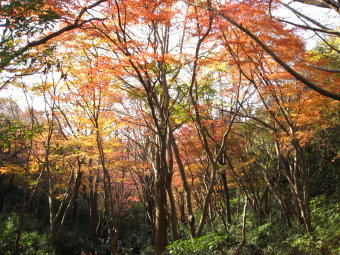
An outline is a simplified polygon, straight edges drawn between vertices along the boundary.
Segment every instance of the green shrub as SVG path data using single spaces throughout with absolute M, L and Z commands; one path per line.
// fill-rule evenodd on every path
M 287 243 L 289 243 L 294 247 L 296 247 L 299 251 L 309 255 L 319 254 L 328 255 L 333 255 L 340 254 L 340 249 L 339 245 L 340 239 L 340 216 L 339 209 L 340 203 L 336 199 L 327 201 L 325 196 L 318 196 L 311 201 L 311 209 L 312 221 L 314 228 L 314 232 L 310 234 L 308 233 L 300 233 L 293 235 L 289 238 Z
M 0 227 L 0 254 L 5 255 L 10 255 L 14 253 L 15 249 L 15 245 L 17 233 L 18 219 L 20 218 L 16 215 L 12 215 L 6 218 L 2 217 L 0 221 L 1 222 Z M 25 255 L 44 255 L 48 254 L 47 243 L 47 239 L 45 235 L 35 231 L 31 231 L 23 230 L 22 232 L 20 244 L 20 254 Z M 27 221 L 28 225 L 32 225 L 34 223 Z
M 188 240 L 179 240 L 172 243 L 167 248 L 170 254 L 179 255 L 199 255 L 220 254 L 224 254 L 225 250 L 231 247 L 237 243 L 236 240 L 229 235 L 220 235 L 213 233 L 197 238 L 192 238 Z
M 142 254 L 145 255 L 153 255 L 155 254 L 154 247 L 150 245 L 146 246 L 145 245 L 143 249 L 142 250 Z

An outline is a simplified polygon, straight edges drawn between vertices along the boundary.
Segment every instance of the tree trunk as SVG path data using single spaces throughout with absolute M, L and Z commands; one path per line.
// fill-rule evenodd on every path
M 172 147 L 170 142 L 171 138 L 170 131 L 169 131 L 167 139 L 167 163 L 166 184 L 166 190 L 168 195 L 170 206 L 170 213 L 169 217 L 171 230 L 172 234 L 172 240 L 174 241 L 179 239 L 178 227 L 178 223 L 177 219 L 178 219 L 175 200 L 174 197 L 172 189 L 172 185 L 173 165 L 173 158 Z
M 98 222 L 99 224 L 98 204 L 97 205 L 98 199 L 98 178 L 99 177 L 95 176 L 93 181 L 91 176 L 90 178 L 91 178 L 90 182 L 89 199 L 89 210 L 90 216 L 91 232 L 91 236 L 93 241 L 97 242 L 99 238 L 97 230 Z
M 174 241 L 179 239 L 178 227 L 177 216 L 176 205 L 174 197 L 170 186 L 169 188 L 167 184 L 167 193 L 169 198 L 170 208 L 170 223 L 172 235 L 173 242 Z
M 57 214 L 54 219 L 54 230 L 52 233 L 52 244 L 54 249 L 55 249 L 58 241 L 62 232 L 67 217 L 69 213 L 73 207 L 75 200 L 78 196 L 79 189 L 81 184 L 82 178 L 83 173 L 80 170 L 80 161 L 79 163 L 76 177 L 75 179 L 71 197 L 69 199 L 65 208 L 64 210 L 61 206 Z
M 192 206 L 191 194 L 191 190 L 187 181 L 187 179 L 185 173 L 184 166 L 181 159 L 179 150 L 177 145 L 173 136 L 172 130 L 169 130 L 170 134 L 170 138 L 169 140 L 171 143 L 175 158 L 176 162 L 178 166 L 185 194 L 185 200 L 188 217 L 188 222 L 190 229 L 192 238 L 193 237 L 195 237 L 196 232 L 195 228 L 195 224 Z
M 227 224 L 231 225 L 230 224 L 232 223 L 231 214 L 230 202 L 229 189 L 227 181 L 227 177 L 225 172 L 223 173 L 220 174 L 220 175 L 222 182 L 224 191 L 224 195 L 226 208 L 225 213 L 226 211 L 226 216 Z
M 245 196 L 244 206 L 243 213 L 243 217 L 242 234 L 242 239 L 240 243 L 235 252 L 235 255 L 240 255 L 243 247 L 246 243 L 246 213 L 248 201 L 247 196 Z
M 155 184 L 155 241 L 155 255 L 160 255 L 164 252 L 167 245 L 167 219 L 166 200 L 165 177 L 165 171 L 161 168 L 156 169 Z
M 17 229 L 17 233 L 15 245 L 15 255 L 20 255 L 20 242 L 22 231 L 24 224 L 25 211 L 27 203 L 26 204 L 27 190 L 25 187 L 24 192 L 24 194 L 23 203 L 20 214 L 18 230 Z

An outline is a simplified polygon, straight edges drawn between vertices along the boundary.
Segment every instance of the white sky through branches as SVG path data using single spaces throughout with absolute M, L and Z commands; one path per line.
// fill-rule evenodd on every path
M 284 0 L 283 2 L 290 5 L 290 6 L 309 17 L 314 19 L 324 25 L 334 29 L 338 28 L 340 24 L 339 23 L 338 14 L 334 10 L 330 9 L 322 8 L 295 2 Z M 8 84 L 5 89 L 0 90 L 0 98 L 10 98 L 14 100 L 19 106 L 23 110 L 32 107 L 38 110 L 45 110 L 45 104 L 43 98 L 40 97 L 29 92 L 29 97 L 25 97 L 23 93 L 24 89 Z M 316 46 L 316 45 L 321 39 L 313 32 L 299 29 L 297 33 L 303 38 L 306 44 L 306 49 L 309 50 Z M 302 21 L 294 15 L 291 11 L 283 7 L 282 8 L 274 12 L 274 16 L 277 16 L 285 20 L 298 24 L 305 25 Z M 27 76 L 17 80 L 18 84 L 22 83 L 22 84 L 26 83 L 31 85 L 40 82 L 36 77 L 32 76 Z M 28 102 L 31 105 L 27 105 L 27 100 Z

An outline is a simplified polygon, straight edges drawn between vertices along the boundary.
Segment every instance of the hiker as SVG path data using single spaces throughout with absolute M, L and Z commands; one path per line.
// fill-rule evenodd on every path
M 128 252 L 130 253 L 128 254 L 132 254 L 136 255 L 140 254 L 140 248 L 138 247 L 131 247 Z
M 121 254 L 122 252 L 122 242 L 119 238 L 117 241 L 117 250 L 118 254 Z

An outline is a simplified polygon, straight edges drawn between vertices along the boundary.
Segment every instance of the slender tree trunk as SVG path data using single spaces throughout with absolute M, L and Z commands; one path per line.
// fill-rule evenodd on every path
M 204 200 L 201 216 L 200 221 L 197 227 L 196 234 L 196 236 L 200 236 L 202 234 L 206 220 L 207 219 L 209 206 L 211 199 L 216 178 L 217 167 L 216 163 L 212 162 L 213 164 L 210 175 L 210 179 L 207 193 Z
M 0 175 L 0 212 L 2 212 L 5 198 L 5 192 L 4 192 L 2 183 L 5 177 L 4 175 Z
M 61 234 L 67 217 L 72 208 L 73 208 L 75 200 L 78 196 L 79 189 L 81 184 L 82 178 L 83 173 L 80 170 L 80 162 L 78 162 L 78 168 L 71 197 L 70 197 L 65 209 L 61 208 L 62 212 L 61 214 L 57 214 L 55 220 L 54 218 L 55 224 L 54 223 L 55 228 L 52 234 L 52 243 L 56 249 L 56 245 L 59 240 Z M 55 221 L 59 220 L 59 222 Z
M 301 205 L 301 212 L 305 227 L 309 233 L 313 232 L 313 230 L 311 222 L 311 215 L 309 203 L 310 203 L 309 177 L 308 170 L 305 163 L 305 159 L 303 151 L 303 149 L 300 145 L 298 141 L 299 140 L 293 140 L 293 143 L 296 150 L 297 166 L 299 169 L 300 176 L 301 182 Z
M 160 255 L 164 252 L 167 245 L 167 215 L 166 202 L 166 198 L 165 177 L 166 179 L 165 171 L 162 161 L 159 154 L 156 157 L 155 178 L 155 236 L 155 255 Z
M 20 241 L 23 228 L 24 224 L 25 214 L 26 205 L 27 189 L 24 189 L 24 193 L 23 202 L 20 214 L 18 230 L 17 231 L 15 247 L 15 255 L 20 255 Z
M 170 186 L 169 188 L 167 184 L 167 192 L 169 200 L 170 206 L 170 223 L 172 235 L 173 242 L 174 241 L 179 239 L 178 227 L 177 216 L 176 205 L 174 197 Z
M 221 174 L 220 175 L 222 181 L 224 192 L 225 204 L 226 208 L 225 213 L 226 211 L 226 216 L 227 224 L 231 225 L 230 224 L 232 223 L 231 214 L 230 202 L 229 189 L 227 179 L 226 173 L 225 172 Z
M 178 218 L 177 213 L 176 204 L 172 189 L 172 185 L 173 165 L 173 156 L 172 147 L 170 141 L 171 138 L 169 133 L 172 131 L 170 131 L 169 131 L 167 139 L 167 158 L 168 164 L 166 176 L 166 188 L 169 200 L 170 208 L 170 217 L 169 217 L 172 236 L 173 241 L 177 240 L 179 239 L 178 226 Z M 170 130 L 170 126 L 169 129 Z
M 180 191 L 179 194 L 179 203 L 180 219 L 181 223 L 184 224 L 187 222 L 187 219 L 185 211 L 185 200 L 183 192 Z
M 98 178 L 96 175 L 94 178 L 90 177 L 91 178 L 90 182 L 89 197 L 89 211 L 90 215 L 91 233 L 92 239 L 96 242 L 99 238 L 97 230 L 98 222 L 99 224 L 98 204 L 97 205 L 98 199 L 98 190 L 97 192 L 98 186 Z
M 191 236 L 195 237 L 196 232 L 195 227 L 195 223 L 192 206 L 191 191 L 185 173 L 184 166 L 181 159 L 179 150 L 177 145 L 173 136 L 172 130 L 169 130 L 170 134 L 170 140 L 174 154 L 176 162 L 178 166 L 183 186 L 185 194 L 185 200 L 187 212 L 188 222 L 190 228 Z
M 245 196 L 244 199 L 243 217 L 242 234 L 242 239 L 240 243 L 235 252 L 235 255 L 240 255 L 243 247 L 246 243 L 246 213 L 248 202 L 247 196 Z

